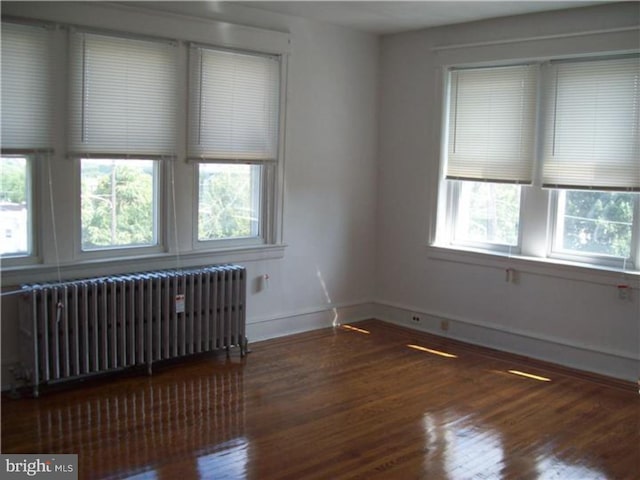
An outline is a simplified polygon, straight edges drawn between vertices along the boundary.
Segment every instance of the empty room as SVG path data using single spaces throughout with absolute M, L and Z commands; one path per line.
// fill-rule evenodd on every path
M 2 1 L 0 217 L 1 301 L 1 478 L 130 479 L 427 479 L 431 480 L 510 479 L 640 479 L 640 3 L 596 1 L 492 2 L 244 1 Z

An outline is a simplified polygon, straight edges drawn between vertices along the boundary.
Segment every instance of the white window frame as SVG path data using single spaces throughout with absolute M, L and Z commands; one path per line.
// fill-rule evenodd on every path
M 178 143 L 173 142 L 173 148 L 168 145 L 155 143 L 152 148 L 146 144 L 133 146 L 133 151 L 125 150 L 126 140 L 123 145 L 110 143 L 108 147 L 102 146 L 102 124 L 97 146 L 92 145 L 91 138 L 86 146 L 83 131 L 86 127 L 84 108 L 84 58 L 82 64 L 74 65 L 78 58 L 71 58 L 67 81 L 71 103 L 67 119 L 71 121 L 68 147 L 73 150 L 69 153 L 75 161 L 74 167 L 77 177 L 75 184 L 76 188 L 75 235 L 75 256 L 80 259 L 104 259 L 159 254 L 166 251 L 166 229 L 168 224 L 163 213 L 168 211 L 166 197 L 168 186 L 165 181 L 166 162 L 176 161 L 175 151 Z M 82 160 L 91 161 L 95 159 L 122 160 L 149 160 L 154 162 L 153 195 L 153 207 L 154 243 L 149 245 L 114 245 L 84 249 L 82 234 Z M 89 38 L 96 37 L 98 42 L 114 40 L 115 44 L 129 40 L 133 43 L 139 40 L 142 45 L 146 43 L 160 47 L 176 48 L 172 71 L 164 79 L 173 81 L 176 89 L 174 99 L 177 104 L 168 106 L 169 110 L 161 112 L 173 114 L 176 123 L 180 122 L 178 99 L 178 79 L 181 73 L 177 62 L 178 44 L 174 41 L 161 38 L 142 36 L 120 32 L 71 28 L 69 32 L 69 44 L 68 53 L 71 57 L 79 52 L 73 44 L 85 35 Z M 83 76 L 79 84 L 73 84 L 72 77 L 76 72 L 73 68 L 79 69 Z M 80 91 L 73 90 L 74 87 L 83 89 Z
M 558 228 L 560 208 L 560 197 L 566 190 L 553 189 L 550 193 L 549 224 L 548 230 L 549 232 L 548 249 L 547 256 L 552 259 L 577 263 L 583 263 L 600 267 L 626 271 L 627 270 L 637 270 L 640 251 L 640 228 L 632 228 L 632 233 L 629 258 L 625 258 L 609 255 L 584 252 L 574 252 L 568 251 L 558 248 L 557 244 Z M 634 194 L 634 206 L 633 225 L 637 226 L 640 225 L 640 194 Z
M 21 253 L 10 253 L 1 255 L 1 261 L 3 266 L 15 266 L 23 264 L 31 264 L 39 262 L 39 236 L 35 227 L 38 223 L 38 206 L 42 204 L 38 196 L 39 172 L 40 171 L 38 157 L 42 154 L 32 153 L 7 153 L 2 155 L 3 158 L 24 158 L 26 162 L 26 193 L 28 205 L 27 216 L 27 239 L 28 245 L 27 252 Z
M 192 162 L 194 173 L 194 179 L 193 186 L 194 190 L 193 209 L 193 249 L 200 250 L 225 249 L 244 246 L 252 247 L 277 243 L 274 234 L 276 222 L 275 212 L 273 207 L 276 194 L 276 176 L 277 164 L 255 164 L 260 167 L 259 184 L 259 200 L 260 206 L 258 214 L 258 231 L 257 236 L 199 240 L 199 203 L 200 191 L 199 166 L 207 162 Z M 224 165 L 238 165 L 233 162 L 215 162 Z
M 106 274 L 155 269 L 198 266 L 205 264 L 254 261 L 283 258 L 286 248 L 283 239 L 286 98 L 288 69 L 287 64 L 291 48 L 290 33 L 254 28 L 250 33 L 242 25 L 185 17 L 166 28 L 148 21 L 151 16 L 146 12 L 131 12 L 124 24 L 114 16 L 106 15 L 88 25 L 82 19 L 74 23 L 63 23 L 60 19 L 75 16 L 76 6 L 68 5 L 54 10 L 40 9 L 36 20 L 33 12 L 18 8 L 3 13 L 3 21 L 36 25 L 51 30 L 50 57 L 53 66 L 51 74 L 52 109 L 57 119 L 50 128 L 51 145 L 18 145 L 19 153 L 42 153 L 42 162 L 32 162 L 33 257 L 2 258 L 3 282 L 14 284 L 66 277 L 81 277 L 95 274 L 97 268 Z M 85 155 L 97 159 L 101 153 L 108 154 L 108 158 L 149 158 L 150 155 L 125 151 L 82 151 L 71 144 L 69 122 L 73 114 L 70 109 L 71 51 L 69 36 L 71 31 L 144 40 L 155 40 L 175 45 L 177 49 L 176 69 L 177 117 L 172 129 L 176 134 L 176 152 L 161 156 L 157 192 L 159 196 L 158 247 L 111 248 L 98 251 L 81 251 L 80 159 Z M 193 222 L 194 205 L 198 194 L 193 182 L 194 170 L 191 161 L 187 161 L 188 53 L 190 44 L 207 45 L 215 48 L 242 51 L 280 58 L 280 99 L 278 143 L 278 157 L 271 165 L 264 167 L 263 212 L 261 235 L 259 239 L 234 239 L 227 242 L 212 241 L 206 244 L 197 242 Z
M 17 101 L 19 105 L 3 105 L 3 115 L 17 115 L 13 122 L 7 122 L 8 131 L 3 131 L 2 157 L 24 158 L 26 162 L 26 193 L 28 202 L 27 223 L 27 252 L 0 255 L 3 268 L 37 264 L 41 261 L 42 247 L 42 238 L 39 227 L 43 218 L 42 211 L 49 203 L 43 201 L 39 191 L 44 187 L 45 166 L 49 168 L 54 152 L 54 144 L 52 136 L 53 125 L 52 118 L 54 89 L 50 87 L 54 71 L 51 58 L 53 38 L 53 29 L 45 22 L 11 18 L 2 18 L 2 25 L 8 28 L 12 25 L 18 28 L 24 28 L 25 35 L 44 33 L 45 39 L 40 39 L 39 48 L 22 51 L 21 61 L 27 55 L 31 62 L 21 65 L 31 71 L 31 79 L 36 81 L 36 88 L 41 95 L 34 96 L 30 90 L 28 95 L 22 86 L 12 92 L 11 101 Z M 42 122 L 35 130 L 28 128 L 33 126 L 32 117 L 38 117 Z M 7 57 L 9 62 L 15 57 L 15 52 L 10 50 Z M 10 76 L 7 85 L 11 86 L 15 85 Z M 29 46 L 34 37 L 23 43 Z M 10 67 L 7 71 L 9 75 L 15 71 Z M 26 131 L 30 132 L 28 136 L 21 135 Z M 21 115 L 24 110 L 29 115 Z
M 558 251 L 554 248 L 557 220 L 559 190 L 540 187 L 543 132 L 542 130 L 544 113 L 541 108 L 543 91 L 548 82 L 544 68 L 540 68 L 540 78 L 537 95 L 536 144 L 534 181 L 533 185 L 521 185 L 519 236 L 518 249 L 506 246 L 480 242 L 461 242 L 455 240 L 456 214 L 459 191 L 456 181 L 446 179 L 446 159 L 448 148 L 450 72 L 451 67 L 444 66 L 443 83 L 441 133 L 442 141 L 440 151 L 441 156 L 437 201 L 435 211 L 434 229 L 430 244 L 433 248 L 432 253 L 435 258 L 453 259 L 446 251 L 468 251 L 471 255 L 482 254 L 517 258 L 521 260 L 594 269 L 635 274 L 640 274 L 640 193 L 636 193 L 631 244 L 631 253 L 628 259 L 604 255 L 584 254 L 574 254 Z M 544 61 L 540 60 L 528 63 L 542 65 Z M 497 62 L 496 67 L 503 66 Z M 486 63 L 480 67 L 487 68 Z
M 257 51 L 237 50 L 211 45 L 194 44 L 189 47 L 208 49 L 216 51 L 249 55 L 254 55 L 258 57 L 278 57 L 279 67 L 279 86 L 276 125 L 277 132 L 275 148 L 275 158 L 266 160 L 257 158 L 244 160 L 220 158 L 201 158 L 187 153 L 187 159 L 193 166 L 193 189 L 194 193 L 192 207 L 192 248 L 197 251 L 211 251 L 276 245 L 282 242 L 282 215 L 284 163 L 285 120 L 288 59 L 286 55 L 272 55 Z M 234 164 L 251 164 L 260 166 L 260 205 L 258 235 L 254 237 L 199 240 L 199 200 L 200 192 L 199 165 L 203 163 Z M 188 132 L 187 139 L 188 143 L 192 132 Z M 187 118 L 188 123 L 193 119 Z
M 515 182 L 511 184 L 520 185 L 520 208 L 518 214 L 518 232 L 516 245 L 498 244 L 499 243 L 465 241 L 456 239 L 455 234 L 457 223 L 457 214 L 462 181 L 467 180 L 451 179 L 446 179 L 446 162 L 442 162 L 439 187 L 445 194 L 439 196 L 437 211 L 436 243 L 454 248 L 508 255 L 515 255 L 520 254 L 522 249 L 525 196 L 525 186 Z M 449 148 L 450 116 L 452 71 L 460 70 L 451 66 L 444 71 L 444 87 L 442 128 L 443 140 L 441 150 L 441 155 L 444 159 L 448 154 Z M 503 65 L 481 65 L 477 67 L 484 70 L 493 68 L 500 69 L 506 67 L 523 67 L 536 66 L 536 62 L 520 62 L 515 64 Z M 537 74 L 538 92 L 540 88 L 539 68 Z M 485 180 L 480 179 L 474 180 L 479 183 Z M 440 205 L 444 199 L 447 205 Z M 538 105 L 536 106 L 535 112 L 537 116 Z

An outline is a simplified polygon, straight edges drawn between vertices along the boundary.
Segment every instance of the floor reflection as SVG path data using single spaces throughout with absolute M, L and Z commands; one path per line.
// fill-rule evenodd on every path
M 527 480 L 576 479 L 583 480 L 608 478 L 601 470 L 583 465 L 573 465 L 551 453 L 531 454 L 527 452 L 510 451 L 509 440 L 498 430 L 482 424 L 472 415 L 461 416 L 459 412 L 447 412 L 443 414 L 426 413 L 423 418 L 423 425 L 425 440 L 424 478 L 432 478 L 453 480 L 467 479 L 505 480 L 510 479 Z M 542 452 L 552 452 L 552 446 L 544 445 L 536 449 Z
M 210 479 L 231 478 L 235 479 L 246 478 L 249 443 L 245 438 L 238 438 L 217 446 L 215 452 L 199 456 L 197 459 L 197 468 L 201 480 Z
M 537 480 L 567 479 L 578 479 L 583 480 L 598 479 L 602 480 L 608 477 L 601 472 L 581 465 L 572 465 L 559 459 L 555 456 L 538 458 L 536 463 L 537 467 Z
M 504 456 L 500 437 L 492 431 L 475 425 L 463 419 L 447 426 L 444 437 L 446 442 L 446 471 L 454 478 L 500 478 L 500 473 L 503 464 Z
M 239 460 L 243 452 L 246 458 L 247 441 L 242 439 L 245 426 L 244 385 L 242 368 L 217 372 L 208 377 L 176 380 L 169 384 L 156 385 L 153 381 L 122 391 L 115 391 L 68 405 L 42 409 L 37 416 L 37 452 L 56 452 L 73 451 L 78 454 L 81 470 L 86 473 L 91 472 L 91 477 L 102 477 L 111 479 L 150 480 L 173 477 L 162 474 L 163 463 L 169 460 L 173 462 L 190 459 L 203 478 L 211 478 L 209 466 L 215 461 L 225 463 L 225 468 L 244 468 L 244 463 Z

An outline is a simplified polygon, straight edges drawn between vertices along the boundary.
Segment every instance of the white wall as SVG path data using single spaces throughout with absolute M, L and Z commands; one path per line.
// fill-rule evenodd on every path
M 626 29 L 640 23 L 637 4 L 629 3 L 492 20 L 383 37 L 381 48 L 381 84 L 377 248 L 376 314 L 380 318 L 485 345 L 634 381 L 640 372 L 640 293 L 638 279 L 568 267 L 550 266 L 534 262 L 483 259 L 476 255 L 438 253 L 428 247 L 436 208 L 439 156 L 443 65 L 460 63 L 486 62 L 637 49 L 640 44 L 639 31 Z M 615 285 L 623 280 L 636 286 L 632 301 L 618 300 Z M 520 276 L 518 285 L 506 283 L 504 268 L 515 267 Z M 495 44 L 442 49 L 438 47 L 479 42 L 499 42 Z M 412 312 L 419 312 L 423 318 L 418 326 L 410 321 Z M 443 319 L 451 321 L 447 333 L 439 328 Z M 553 36 L 546 40 L 523 40 L 542 35 Z M 581 35 L 589 31 L 601 31 L 597 34 Z
M 372 298 L 373 278 L 377 138 L 376 133 L 377 103 L 378 39 L 374 36 L 324 24 L 232 5 L 208 5 L 225 11 L 206 11 L 207 5 L 188 5 L 199 19 L 133 11 L 129 14 L 120 7 L 73 4 L 70 22 L 110 28 L 124 28 L 126 22 L 142 25 L 145 33 L 180 38 L 196 30 L 207 37 L 206 17 L 282 31 L 290 33 L 284 192 L 283 240 L 286 245 L 283 258 L 242 262 L 248 268 L 248 336 L 251 341 L 331 325 L 336 315 L 352 320 L 371 316 L 368 305 Z M 6 369 L 18 360 L 16 297 L 2 297 L 2 348 L 3 386 L 11 381 Z M 78 196 L 73 184 L 73 164 L 65 159 L 57 159 L 53 188 L 57 199 L 58 223 L 71 228 L 62 211 L 74 208 Z M 48 18 L 64 21 L 69 5 L 2 2 L 3 14 Z M 181 185 L 192 185 L 192 165 L 181 163 L 176 166 L 179 198 Z M 90 276 L 114 269 L 108 265 L 83 268 L 81 276 Z M 262 273 L 270 276 L 268 290 L 256 291 L 256 280 Z M 153 268 L 175 268 L 175 258 L 153 262 Z M 210 29 L 210 42 L 220 39 L 220 30 Z M 55 278 L 55 271 L 49 268 L 42 277 Z M 176 5 L 167 3 L 155 7 L 171 10 Z M 65 261 L 69 261 L 68 246 L 62 245 Z M 250 32 L 249 37 L 261 39 L 260 32 Z M 212 263 L 223 263 L 226 258 L 217 256 Z M 11 290 L 13 286 L 4 281 L 3 290 Z M 190 197 L 178 201 L 189 205 Z

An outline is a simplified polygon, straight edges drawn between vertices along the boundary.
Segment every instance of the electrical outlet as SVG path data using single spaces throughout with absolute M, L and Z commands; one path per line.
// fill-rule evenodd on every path
M 420 323 L 421 321 L 421 316 L 417 313 L 413 312 L 415 313 L 410 314 L 412 315 L 411 318 L 412 322 L 416 323 Z
M 448 331 L 449 329 L 449 321 L 447 320 L 441 320 L 440 327 L 442 331 Z

